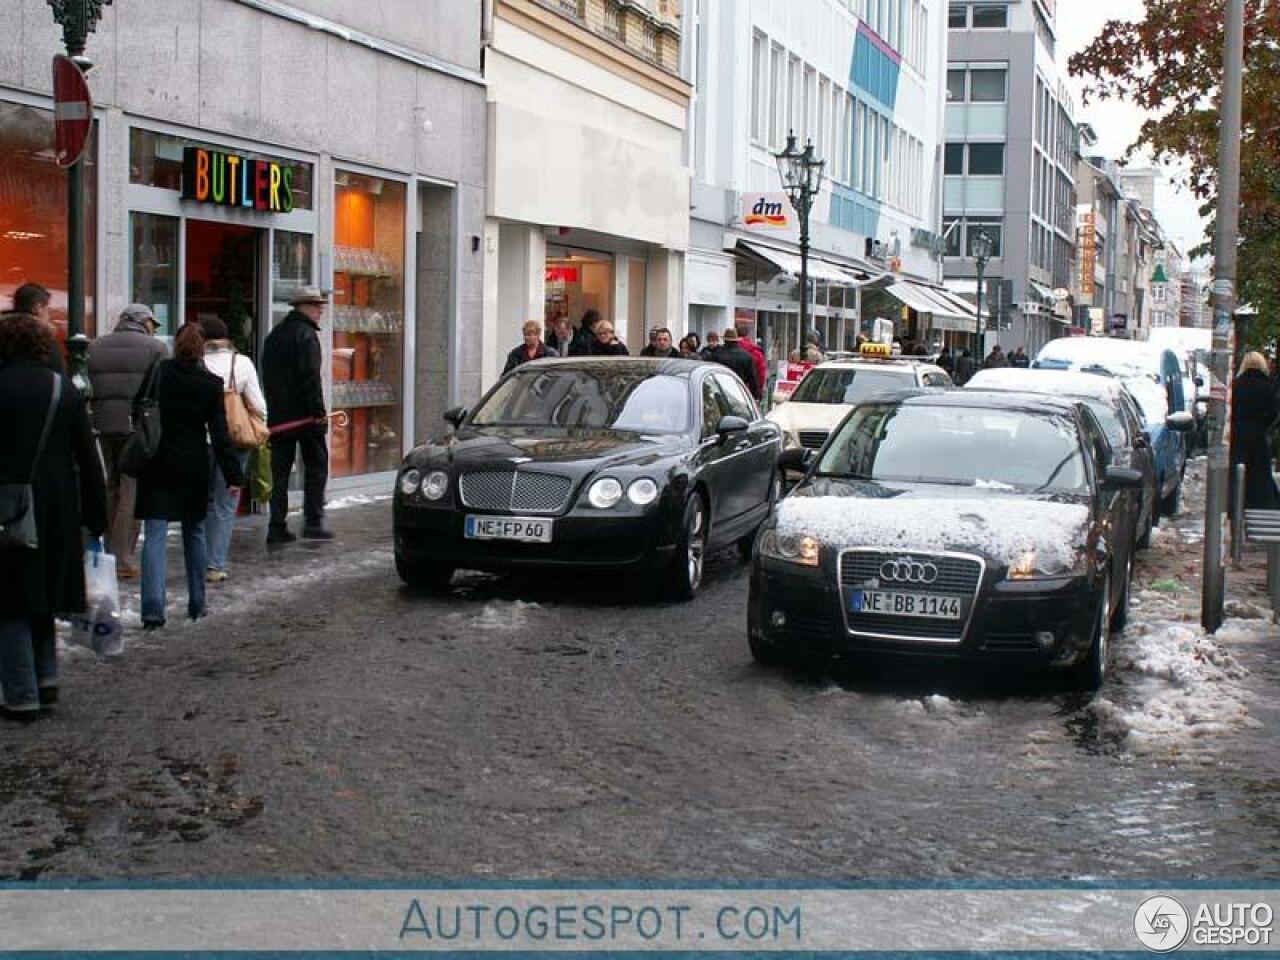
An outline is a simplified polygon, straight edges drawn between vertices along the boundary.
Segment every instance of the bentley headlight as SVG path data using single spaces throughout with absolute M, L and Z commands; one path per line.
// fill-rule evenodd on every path
M 610 477 L 604 477 L 594 482 L 589 490 L 587 499 L 592 506 L 601 509 L 609 509 L 616 505 L 623 496 L 623 487 L 617 479 Z
M 762 554 L 773 559 L 804 566 L 818 567 L 820 554 L 820 544 L 818 540 L 805 534 L 800 536 L 781 534 L 775 529 L 770 529 L 764 533 L 760 541 L 760 549 Z
M 634 505 L 642 507 L 652 503 L 658 497 L 659 491 L 657 483 L 648 478 L 640 478 L 630 484 L 627 490 L 627 497 Z
M 422 486 L 423 495 L 428 499 L 433 501 L 441 499 L 448 490 L 448 475 L 443 471 L 436 470 L 428 474 Z
M 399 488 L 401 493 L 407 497 L 412 496 L 418 489 L 421 482 L 421 473 L 416 469 L 410 468 L 401 475 L 399 482 Z

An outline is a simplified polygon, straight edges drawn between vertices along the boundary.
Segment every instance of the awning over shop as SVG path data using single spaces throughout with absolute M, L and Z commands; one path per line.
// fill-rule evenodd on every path
M 977 282 L 973 279 L 946 279 L 944 283 L 945 291 L 950 298 L 963 304 L 976 317 Z M 991 315 L 989 309 L 989 301 L 984 301 L 983 315 L 989 319 Z
M 811 279 L 846 286 L 861 286 L 877 278 L 874 274 L 862 271 L 854 266 L 844 266 L 811 254 L 808 260 L 808 274 Z M 744 250 L 751 255 L 771 264 L 785 273 L 799 278 L 801 271 L 801 257 L 797 254 L 771 246 L 739 240 L 737 245 L 739 250 Z
M 885 292 L 917 312 L 932 315 L 932 329 L 973 333 L 977 331 L 977 317 L 975 309 L 964 301 L 950 295 L 946 290 L 902 278 L 884 288 Z
M 923 288 L 909 281 L 899 280 L 884 287 L 885 292 L 913 310 L 922 313 L 933 313 L 937 308 L 937 304 L 927 297 Z

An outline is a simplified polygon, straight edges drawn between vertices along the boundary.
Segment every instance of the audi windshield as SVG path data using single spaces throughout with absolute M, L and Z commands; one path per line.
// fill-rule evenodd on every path
M 829 368 L 811 370 L 796 388 L 791 397 L 791 402 L 821 404 L 853 404 L 886 390 L 908 388 L 915 385 L 914 371 L 906 370 Z
M 531 367 L 506 378 L 470 416 L 471 427 L 490 427 L 628 431 L 643 434 L 678 434 L 690 429 L 689 386 L 685 378 L 636 370 L 621 370 L 601 364 L 590 369 L 557 367 Z
M 1064 415 L 991 408 L 870 403 L 855 407 L 818 463 L 817 475 L 873 481 L 955 485 L 1031 492 L 1088 495 L 1088 472 L 1075 423 Z

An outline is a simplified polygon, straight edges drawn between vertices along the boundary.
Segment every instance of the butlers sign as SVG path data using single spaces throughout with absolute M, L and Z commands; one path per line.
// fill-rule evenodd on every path
M 277 162 L 199 147 L 185 147 L 182 198 L 197 202 L 274 213 L 288 213 L 294 209 L 293 181 L 295 168 Z

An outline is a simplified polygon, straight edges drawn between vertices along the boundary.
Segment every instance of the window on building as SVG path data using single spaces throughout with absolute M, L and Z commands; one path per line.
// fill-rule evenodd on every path
M 790 56 L 788 62 L 788 74 L 790 95 L 787 122 L 787 129 L 796 133 L 799 139 L 803 131 L 803 72 L 798 57 Z
M 829 99 L 828 82 L 825 77 L 818 79 L 817 91 L 818 90 L 816 109 L 817 114 L 816 133 L 814 137 L 816 153 L 820 157 L 825 159 L 828 155 L 828 129 L 829 119 L 828 115 Z
M 785 77 L 783 73 L 783 53 L 779 45 L 773 44 L 770 49 L 770 73 L 769 94 L 770 100 L 769 141 L 772 146 L 779 148 L 782 144 L 782 135 L 784 128 L 784 91 Z
M 767 119 L 765 88 L 767 73 L 767 40 L 762 34 L 756 33 L 753 36 L 753 47 L 751 99 L 751 137 L 757 142 L 764 142 Z
M 1002 255 L 1003 224 L 1000 218 L 990 217 L 968 217 L 966 225 L 966 249 L 969 256 L 974 256 L 974 243 L 979 235 L 985 233 L 991 243 L 991 257 L 998 257 Z
M 973 102 L 1004 102 L 1006 98 L 1006 86 L 1007 70 L 1001 69 L 974 69 L 969 72 L 969 100 Z
M 963 219 L 959 217 L 944 217 L 943 224 L 944 246 L 944 256 L 957 257 L 961 255 L 963 230 Z
M 1008 7 L 1003 4 L 979 4 L 972 7 L 972 29 L 1005 29 L 1008 25 Z
M 651 23 L 646 23 L 644 27 L 643 50 L 645 56 L 651 59 L 656 59 L 658 54 L 658 49 L 657 28 Z
M 845 94 L 841 94 L 841 108 L 840 131 L 838 139 L 839 174 L 837 179 L 841 182 L 846 184 L 850 183 L 852 142 L 851 135 L 851 123 L 853 107 L 852 98 Z
M 618 42 L 624 42 L 624 18 L 621 5 L 617 0 L 605 0 L 604 11 L 604 31 L 606 36 Z
M 946 143 L 944 154 L 944 174 L 951 176 L 959 176 L 964 174 L 964 161 L 965 143 Z
M 949 69 L 947 73 L 947 98 L 949 102 L 964 102 L 966 98 L 966 71 L 962 69 Z
M 948 29 L 965 29 L 967 26 L 967 7 L 957 4 L 951 4 L 948 9 Z
M 1005 145 L 1001 143 L 970 143 L 968 147 L 968 174 L 976 176 L 999 175 L 1004 174 L 1004 155 Z

